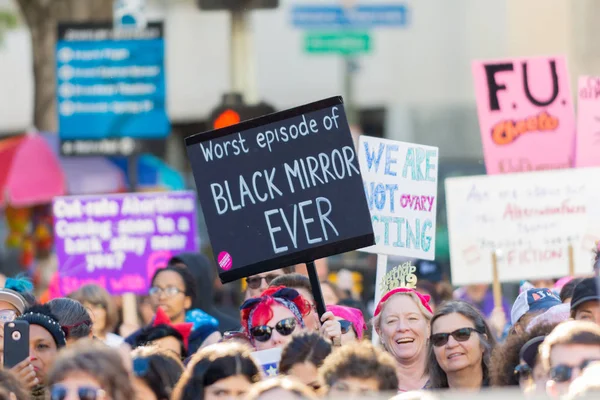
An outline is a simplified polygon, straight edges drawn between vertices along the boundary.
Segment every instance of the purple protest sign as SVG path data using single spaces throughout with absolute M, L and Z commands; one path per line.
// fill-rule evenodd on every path
M 114 295 L 126 293 L 147 294 L 149 282 L 156 269 L 164 266 L 173 255 L 183 252 L 198 252 L 196 221 L 196 199 L 193 192 L 165 192 L 161 193 L 132 193 L 111 195 L 56 197 L 53 202 L 55 245 L 58 262 L 59 285 L 62 296 L 88 283 L 98 284 Z

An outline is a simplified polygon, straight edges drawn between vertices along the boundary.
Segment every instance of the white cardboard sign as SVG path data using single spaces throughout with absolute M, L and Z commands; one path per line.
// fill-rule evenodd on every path
M 600 168 L 558 170 L 528 173 L 450 178 L 445 181 L 451 259 L 452 279 L 454 285 L 492 282 L 492 252 L 499 251 L 498 266 L 499 280 L 505 282 L 566 276 L 569 272 L 569 242 L 573 247 L 573 260 L 576 274 L 588 274 L 592 272 L 593 251 L 600 234 Z
M 370 253 L 401 256 L 430 260 L 435 259 L 435 246 L 438 164 L 438 148 L 434 147 L 370 137 L 362 135 L 359 140 L 359 162 L 368 204 L 371 214 L 376 244 L 360 250 Z

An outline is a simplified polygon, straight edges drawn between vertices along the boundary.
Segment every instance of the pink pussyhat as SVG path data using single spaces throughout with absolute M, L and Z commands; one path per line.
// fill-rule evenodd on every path
M 553 289 L 560 292 L 565 285 L 574 279 L 575 278 L 571 276 L 567 276 L 560 279 L 555 283 Z
M 366 329 L 366 325 L 363 314 L 359 309 L 345 306 L 333 305 L 329 305 L 325 308 L 336 316 L 352 323 L 357 336 L 358 340 L 362 340 L 363 334 Z

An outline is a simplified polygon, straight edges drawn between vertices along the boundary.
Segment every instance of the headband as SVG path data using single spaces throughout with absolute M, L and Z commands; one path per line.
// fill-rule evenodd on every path
M 20 320 L 27 321 L 31 325 L 37 325 L 42 327 L 48 331 L 52 336 L 58 348 L 66 347 L 66 337 L 65 333 L 58 322 L 53 318 L 47 315 L 35 312 L 28 312 L 23 315 L 16 318 L 16 320 Z
M 407 294 L 415 300 L 421 311 L 427 318 L 431 319 L 433 315 L 433 312 L 430 305 L 429 306 L 430 296 L 428 295 L 424 295 L 417 291 L 411 288 L 397 288 L 390 291 L 384 295 L 377 305 L 374 313 L 374 317 L 376 317 L 381 313 L 384 303 L 392 296 L 399 293 Z

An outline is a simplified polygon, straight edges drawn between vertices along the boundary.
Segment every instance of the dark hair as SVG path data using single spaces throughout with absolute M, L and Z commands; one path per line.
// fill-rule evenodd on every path
M 72 338 L 77 339 L 85 338 L 90 336 L 92 329 L 92 320 L 86 308 L 79 302 L 75 300 L 67 298 L 56 298 L 47 303 L 52 313 L 56 316 L 68 339 Z
M 378 391 L 392 391 L 396 392 L 398 389 L 398 378 L 396 374 L 396 363 L 392 356 L 382 350 L 377 348 L 367 341 L 363 341 L 347 346 L 343 346 L 332 353 L 325 361 L 319 371 L 325 383 L 330 387 L 334 385 L 337 381 L 346 378 L 373 379 L 377 380 L 379 386 Z
M 111 348 L 100 342 L 90 339 L 85 339 L 78 342 L 60 353 L 49 374 L 48 379 L 48 386 L 59 383 L 73 373 L 84 373 L 89 375 L 96 379 L 100 383 L 101 387 L 112 400 L 130 400 L 134 398 L 135 393 L 131 382 L 129 373 L 126 369 L 122 358 L 116 349 Z
M 8 370 L 0 369 L 0 387 L 6 390 L 10 393 L 14 394 L 17 400 L 30 400 L 30 395 L 26 389 L 22 385 L 18 378 L 12 372 Z
M 520 352 L 523 346 L 530 340 L 539 336 L 545 336 L 551 333 L 558 323 L 552 324 L 542 324 L 534 326 L 531 330 L 509 336 L 504 343 L 495 348 L 492 353 L 490 371 L 490 379 L 492 386 L 519 386 L 519 378 L 514 374 L 514 370 L 520 363 Z
M 118 313 L 117 308 L 110 294 L 102 287 L 94 284 L 89 284 L 81 287 L 77 290 L 69 295 L 68 297 L 83 304 L 87 302 L 93 305 L 102 307 L 106 312 L 106 321 L 103 333 L 111 332 L 117 325 L 119 316 Z
M 220 343 L 209 346 L 198 351 L 192 358 L 176 387 L 172 399 L 175 400 L 203 400 L 205 396 L 205 388 L 219 381 L 235 375 L 243 375 L 252 383 L 257 383 L 260 379 L 259 367 L 251 357 L 251 348 L 239 343 L 229 342 L 231 343 Z
M 136 349 L 132 352 L 133 372 L 136 377 L 144 381 L 147 386 L 152 390 L 158 400 L 169 400 L 176 385 L 184 371 L 183 364 L 178 359 L 156 346 L 144 346 Z
M 568 299 L 572 299 L 574 291 L 576 285 L 584 279 L 580 278 L 574 278 L 563 286 L 560 292 L 560 298 L 563 303 Z
M 461 315 L 471 321 L 478 332 L 479 339 L 484 351 L 481 364 L 483 376 L 482 384 L 488 380 L 490 376 L 491 360 L 491 355 L 496 343 L 492 333 L 482 314 L 473 306 L 466 302 L 458 300 L 454 300 L 443 303 L 436 311 L 430 322 L 432 330 L 436 320 L 440 317 L 456 313 Z M 434 348 L 430 340 L 429 342 L 428 363 L 429 367 L 430 383 L 430 388 L 449 388 L 446 372 L 440 366 L 435 355 Z
M 284 374 L 288 374 L 294 365 L 309 362 L 319 369 L 327 356 L 331 353 L 332 349 L 331 344 L 324 340 L 322 336 L 316 333 L 306 332 L 293 337 L 290 343 L 287 344 L 283 350 L 279 367 L 279 371 Z
M 178 264 L 168 265 L 168 266 L 164 268 L 157 269 L 153 276 L 151 280 L 151 286 L 154 286 L 154 283 L 160 273 L 168 271 L 171 271 L 179 274 L 183 281 L 185 288 L 185 296 L 190 297 L 191 303 L 195 302 L 198 295 L 197 290 L 195 279 L 194 277 L 188 268 L 182 265 Z
M 278 286 L 282 286 L 295 289 L 300 288 L 305 289 L 312 293 L 311 290 L 311 286 L 309 278 L 301 274 L 297 273 L 291 273 L 279 276 L 272 281 L 269 286 L 272 287 Z
M 141 346 L 145 346 L 151 344 L 155 341 L 167 337 L 173 337 L 179 341 L 181 346 L 181 355 L 183 358 L 187 357 L 187 351 L 185 347 L 182 335 L 176 330 L 172 327 L 165 324 L 161 324 L 156 326 L 147 326 L 142 329 L 139 334 L 135 339 L 133 347 L 136 348 Z
M 426 280 L 419 280 L 416 284 L 416 288 L 419 292 L 423 293 L 424 292 L 419 289 L 423 289 L 426 292 L 431 296 L 431 301 L 436 307 L 440 302 L 440 297 L 438 293 L 434 284 Z

